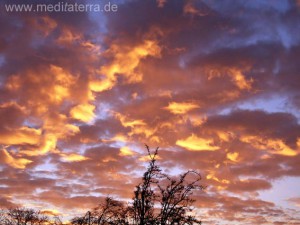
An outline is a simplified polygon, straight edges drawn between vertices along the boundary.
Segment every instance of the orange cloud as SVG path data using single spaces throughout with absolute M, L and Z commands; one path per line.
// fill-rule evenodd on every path
M 53 216 L 58 216 L 62 214 L 56 209 L 43 209 L 41 212 L 46 215 Z
M 229 73 L 232 79 L 232 80 L 240 90 L 250 90 L 251 88 L 251 86 L 252 80 L 246 80 L 245 76 L 244 75 L 241 70 L 235 68 L 228 70 L 231 72 Z
M 0 144 L 9 145 L 15 145 L 28 144 L 35 145 L 39 143 L 41 134 L 41 130 L 39 129 L 30 128 L 26 127 L 22 127 L 18 129 L 11 130 L 8 132 L 4 133 L 0 133 Z
M 72 87 L 76 81 L 76 77 L 72 76 L 72 74 L 71 74 L 63 69 L 63 68 L 57 66 L 51 65 L 50 67 L 50 71 L 53 75 L 55 77 L 54 82 L 55 82 L 53 86 L 52 87 L 52 92 L 49 93 L 50 99 L 52 101 L 56 103 L 60 103 L 61 102 L 68 97 L 70 97 L 70 91 Z
M 150 155 L 146 155 L 139 157 L 139 161 L 146 162 L 147 162 L 151 160 L 153 160 L 151 159 L 155 156 L 152 154 L 149 156 Z M 161 160 L 162 159 L 158 154 L 155 159 L 157 160 Z
M 140 129 L 137 127 L 145 127 L 146 125 L 146 124 L 143 120 L 139 120 L 131 119 L 119 113 L 114 113 L 115 117 L 119 119 L 122 125 L 122 126 L 126 127 L 130 127 L 133 129 L 131 130 Z
M 67 29 L 63 29 L 58 39 L 57 40 L 58 43 L 61 44 L 70 44 L 75 41 L 79 41 L 81 39 L 81 35 L 73 32 L 71 30 Z
M 128 134 L 128 136 L 132 136 L 137 135 L 137 136 L 142 135 L 149 139 L 148 140 L 152 142 L 157 143 L 161 140 L 160 139 L 158 136 L 154 135 L 158 128 L 156 127 L 153 128 L 148 126 L 143 120 L 137 120 L 131 119 L 119 113 L 114 113 L 115 117 L 119 119 L 122 125 L 122 126 L 131 128 L 131 130 Z
M 70 110 L 70 114 L 72 118 L 79 120 L 83 122 L 88 122 L 92 120 L 95 116 L 94 112 L 95 108 L 95 106 L 91 104 L 82 104 L 75 106 Z
M 107 53 L 114 55 L 114 59 L 111 64 L 106 65 L 102 67 L 99 72 L 104 78 L 100 80 L 91 80 L 89 86 L 91 90 L 96 92 L 100 92 L 111 89 L 115 85 L 117 81 L 117 75 L 123 75 L 126 79 L 128 83 L 137 83 L 142 81 L 142 73 L 136 72 L 136 68 L 139 66 L 140 60 L 148 56 L 159 57 L 161 50 L 156 41 L 150 40 L 146 40 L 141 44 L 137 45 L 132 48 L 121 46 L 115 44 L 111 46 Z
M 100 92 L 111 89 L 115 84 L 115 79 L 105 79 L 105 78 L 102 80 L 91 80 L 89 83 L 89 87 L 91 90 L 92 91 L 96 92 Z
M 56 148 L 57 142 L 59 139 L 61 140 L 69 137 L 74 135 L 80 131 L 78 127 L 72 124 L 68 124 L 67 121 L 67 116 L 62 114 L 59 114 L 52 118 L 45 118 L 44 121 L 43 128 L 42 126 L 43 133 L 40 137 L 39 144 L 38 142 L 38 147 L 33 148 L 29 150 L 23 148 L 20 152 L 27 155 L 32 156 L 44 155 L 48 153 L 49 152 L 55 153 L 59 153 L 59 150 Z
M 258 149 L 267 151 L 268 152 L 275 154 L 283 155 L 288 156 L 295 156 L 297 155 L 299 151 L 295 150 L 294 150 L 285 144 L 282 140 L 278 139 L 267 138 L 262 138 L 258 136 L 245 136 L 241 137 L 241 141 L 242 141 L 249 144 Z
M 169 111 L 174 114 L 184 114 L 194 109 L 199 108 L 199 105 L 195 103 L 187 102 L 172 102 L 166 107 L 163 108 Z
M 32 163 L 32 161 L 25 158 L 14 158 L 6 149 L 2 149 L 0 153 L 1 157 L 4 162 L 5 163 L 14 168 L 19 169 L 25 169 L 28 164 Z
M 249 71 L 250 67 L 249 66 L 245 66 L 245 68 L 241 69 L 233 67 L 226 67 L 222 68 L 214 67 L 209 67 L 205 70 L 208 74 L 208 79 L 210 80 L 216 77 L 227 76 L 231 78 L 231 80 L 239 90 L 251 90 L 253 81 L 252 79 L 247 80 L 245 77 L 244 72 L 245 72 Z
M 120 121 L 124 127 L 128 127 L 143 126 L 147 124 L 142 120 L 131 120 L 127 118 L 127 117 L 120 114 L 116 114 L 116 115 L 120 120 Z
M 129 147 L 125 146 L 120 148 L 120 151 L 119 155 L 122 156 L 131 156 L 135 154 L 136 153 L 132 151 Z
M 225 184 L 229 184 L 230 182 L 229 180 L 225 179 L 219 179 L 216 175 L 216 173 L 212 171 L 212 172 L 209 173 L 206 177 L 206 179 L 211 180 L 217 181 L 218 183 Z M 223 189 L 224 187 L 222 186 L 218 186 L 218 189 Z
M 87 160 L 90 158 L 77 154 L 73 153 L 65 154 L 67 153 L 60 153 L 61 158 L 63 161 L 70 162 L 77 162 Z
M 206 139 L 195 136 L 197 135 L 192 134 L 192 135 L 185 139 L 180 139 L 176 141 L 176 145 L 180 146 L 192 151 L 214 151 L 219 149 L 219 147 L 213 145 L 213 141 L 210 139 Z
M 239 153 L 237 152 L 230 152 L 226 154 L 227 158 L 232 161 L 234 162 L 238 162 Z

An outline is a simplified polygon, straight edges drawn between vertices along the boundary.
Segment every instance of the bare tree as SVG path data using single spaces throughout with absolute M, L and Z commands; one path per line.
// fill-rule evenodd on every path
M 41 213 L 40 211 L 36 211 L 32 209 L 20 208 L 16 208 L 12 209 L 9 209 L 6 214 L 5 219 L 3 224 L 8 225 L 44 225 L 49 224 L 49 218 Z
M 158 196 L 156 195 L 154 190 L 159 181 L 158 180 L 161 175 L 161 170 L 156 164 L 156 157 L 158 153 L 158 147 L 152 155 L 149 148 L 146 144 L 146 147 L 150 160 L 147 170 L 144 174 L 142 179 L 142 183 L 136 186 L 136 190 L 134 192 L 134 196 L 132 209 L 133 215 L 134 224 L 143 225 L 150 224 L 154 224 L 154 204 Z
M 194 190 L 201 190 L 205 188 L 200 183 L 201 177 L 199 173 L 193 170 L 185 172 L 179 176 L 179 179 L 171 178 L 167 175 L 162 173 L 160 167 L 156 165 L 156 158 L 158 154 L 158 147 L 152 154 L 147 144 L 146 147 L 150 160 L 149 165 L 146 172 L 144 173 L 142 183 L 137 186 L 134 195 L 133 203 L 134 219 L 134 225 L 140 225 L 157 224 L 161 225 L 174 224 L 201 224 L 201 222 L 194 217 L 187 214 L 189 212 L 194 201 L 191 197 Z M 155 208 L 159 204 L 160 204 L 160 208 Z M 154 211 L 160 211 L 156 215 Z
M 92 213 L 94 219 L 93 220 L 93 224 L 99 225 L 112 224 L 125 224 L 126 222 L 126 218 L 127 210 L 122 202 L 115 200 L 111 197 L 107 197 L 104 202 L 105 203 L 100 204 L 97 208 L 96 207 Z
M 121 202 L 116 200 L 110 197 L 105 198 L 105 199 L 103 203 L 99 204 L 99 206 L 93 209 L 91 212 L 89 211 L 82 217 L 76 217 L 71 220 L 71 223 L 74 225 L 113 225 L 128 224 L 127 220 L 128 216 L 127 217 L 128 208 L 123 206 L 125 205 Z
M 161 207 L 159 215 L 157 217 L 159 224 L 163 225 L 170 224 L 200 224 L 202 223 L 192 216 L 188 216 L 187 212 L 191 211 L 191 207 L 195 200 L 191 198 L 192 192 L 194 190 L 201 189 L 205 188 L 198 183 L 201 179 L 200 174 L 195 171 L 188 171 L 180 175 L 179 179 L 173 179 L 166 175 L 165 175 L 168 184 L 164 186 L 158 185 L 160 192 L 160 201 Z M 188 176 L 192 176 L 192 181 L 187 181 Z
M 84 217 L 75 217 L 71 219 L 71 224 L 74 225 L 88 225 L 88 221 L 86 217 L 87 216 L 82 216 Z
M 161 169 L 157 164 L 158 148 L 152 153 L 147 145 L 146 146 L 147 151 L 150 161 L 146 171 L 143 175 L 141 183 L 137 185 L 134 191 L 134 195 L 133 200 L 129 206 L 125 207 L 122 202 L 113 199 L 109 197 L 101 204 L 91 212 L 89 211 L 84 217 L 77 217 L 71 220 L 73 225 L 157 225 L 188 225 L 201 224 L 201 221 L 196 218 L 192 214 L 192 206 L 195 200 L 192 197 L 193 191 L 200 190 L 204 188 L 200 183 L 201 177 L 198 172 L 191 170 L 184 173 L 175 178 L 169 176 L 163 173 Z

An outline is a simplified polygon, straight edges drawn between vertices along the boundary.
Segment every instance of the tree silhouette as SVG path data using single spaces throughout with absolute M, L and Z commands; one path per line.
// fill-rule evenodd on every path
M 147 152 L 150 160 L 146 171 L 143 175 L 141 183 L 135 187 L 133 200 L 126 208 L 122 202 L 109 198 L 104 199 L 106 200 L 91 212 L 88 212 L 84 217 L 76 217 L 71 221 L 73 225 L 118 225 L 122 224 L 127 225 L 186 225 L 201 224 L 201 221 L 194 216 L 191 215 L 192 211 L 192 206 L 195 200 L 191 197 L 194 190 L 201 190 L 205 188 L 200 183 L 201 177 L 198 172 L 192 170 L 184 173 L 175 178 L 169 176 L 163 173 L 161 169 L 157 164 L 158 148 L 151 154 L 150 148 L 146 145 Z
M 143 174 L 141 183 L 135 187 L 133 198 L 131 202 L 125 206 L 123 202 L 107 196 L 104 201 L 95 208 L 88 212 L 83 216 L 75 217 L 69 222 L 73 225 L 188 225 L 201 224 L 201 221 L 192 215 L 192 206 L 195 200 L 192 197 L 193 191 L 205 188 L 200 183 L 201 177 L 199 173 L 193 170 L 185 172 L 177 177 L 172 177 L 162 172 L 162 170 L 157 164 L 158 148 L 152 153 L 146 144 L 147 152 L 150 160 L 146 172 Z M 5 210 L 0 210 L 0 225 L 62 225 L 61 220 L 57 217 L 50 219 L 41 212 L 32 209 L 20 208 Z
M 201 221 L 197 220 L 196 218 L 191 216 L 187 216 L 187 212 L 192 210 L 191 209 L 192 204 L 195 200 L 190 197 L 193 190 L 205 188 L 197 183 L 201 178 L 197 172 L 193 171 L 188 171 L 182 174 L 178 180 L 169 178 L 167 175 L 165 175 L 168 181 L 168 185 L 165 187 L 161 187 L 159 184 L 159 188 L 161 193 L 161 200 L 160 198 L 161 208 L 160 213 L 157 217 L 161 225 L 172 224 L 201 224 Z M 193 181 L 189 183 L 185 184 L 187 176 L 192 174 L 199 178 L 197 178 Z
M 97 225 L 108 224 L 125 224 L 126 222 L 126 218 L 127 210 L 122 202 L 115 200 L 108 196 L 105 200 L 104 204 L 100 204 L 99 206 L 95 208 L 93 212 L 93 216 L 95 217 L 97 224 L 96 222 Z
M 76 217 L 71 220 L 72 225 L 94 225 L 119 224 L 129 224 L 127 223 L 126 223 L 127 215 L 127 209 L 121 201 L 115 200 L 110 197 L 106 197 L 103 203 L 98 206 L 91 211 L 88 211 L 84 216 L 80 217 Z
M 158 147 L 152 154 L 148 146 L 146 145 L 147 152 L 150 159 L 149 166 L 143 176 L 142 183 L 137 186 L 134 195 L 133 203 L 134 219 L 134 225 L 140 225 L 157 224 L 161 225 L 176 224 L 201 224 L 201 222 L 194 217 L 186 214 L 192 209 L 190 207 L 194 201 L 191 197 L 193 190 L 201 190 L 205 188 L 199 184 L 201 177 L 199 173 L 195 171 L 188 171 L 180 175 L 179 179 L 173 178 L 163 173 L 158 165 L 156 165 L 156 158 L 158 154 Z M 160 209 L 155 207 L 156 203 L 160 203 Z M 155 213 L 156 210 L 160 213 Z
M 136 190 L 134 192 L 134 196 L 132 210 L 133 214 L 134 224 L 144 225 L 145 224 L 155 224 L 154 209 L 154 204 L 158 197 L 154 190 L 156 184 L 158 185 L 161 175 L 161 170 L 156 164 L 156 158 L 158 151 L 158 147 L 152 155 L 149 148 L 146 144 L 146 148 L 148 152 L 148 156 L 150 157 L 150 162 L 146 172 L 144 174 L 142 179 L 142 183 L 136 186 Z
M 39 211 L 33 210 L 35 209 L 17 208 L 12 208 L 14 209 L 10 209 L 7 211 L 2 210 L 1 213 L 0 219 L 1 225 L 45 225 L 53 224 L 55 223 L 50 223 L 49 218 L 45 215 Z

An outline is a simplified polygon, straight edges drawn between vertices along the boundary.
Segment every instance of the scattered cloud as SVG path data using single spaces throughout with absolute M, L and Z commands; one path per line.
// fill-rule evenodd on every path
M 219 149 L 219 147 L 213 145 L 212 140 L 198 137 L 196 135 L 192 134 L 192 135 L 185 139 L 181 139 L 176 141 L 176 143 L 177 145 L 185 148 L 192 151 L 214 151 Z
M 166 107 L 163 108 L 169 111 L 174 114 L 184 114 L 190 111 L 191 110 L 199 108 L 199 105 L 195 103 L 184 102 L 180 103 L 174 102 L 172 102 Z
M 299 185 L 300 168 L 299 77 L 300 66 L 296 59 L 300 57 L 300 27 L 299 4 L 291 1 L 276 1 L 271 4 L 265 1 L 203 1 L 188 0 L 184 1 L 133 0 L 119 2 L 117 13 L 96 14 L 90 13 L 0 13 L 0 170 L 0 204 L 6 207 L 24 206 L 24 202 L 31 206 L 43 208 L 51 215 L 64 215 L 66 220 L 76 212 L 96 206 L 105 194 L 131 200 L 133 188 L 140 180 L 145 163 L 149 160 L 144 149 L 144 144 L 160 148 L 158 161 L 164 170 L 175 174 L 179 171 L 191 169 L 199 171 L 207 188 L 204 193 L 195 193 L 196 206 L 201 208 L 200 215 L 206 224 L 220 224 L 220 217 L 225 223 L 250 224 L 296 224 L 299 219 L 299 195 L 288 188 L 281 193 L 290 204 L 289 208 L 276 197 L 265 200 L 262 193 L 270 193 L 276 190 L 277 180 L 287 177 L 295 177 L 295 186 Z M 3 4 L 11 2 L 5 0 L 0 3 L 2 8 Z

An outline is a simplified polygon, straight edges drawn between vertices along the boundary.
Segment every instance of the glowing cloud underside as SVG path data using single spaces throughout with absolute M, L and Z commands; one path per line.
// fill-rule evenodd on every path
M 192 151 L 214 151 L 219 149 L 219 147 L 213 145 L 212 140 L 202 138 L 195 136 L 197 135 L 192 134 L 192 135 L 185 139 L 180 139 L 176 141 L 176 145 L 177 145 Z
M 172 102 L 166 107 L 163 108 L 169 111 L 174 114 L 184 114 L 194 109 L 200 108 L 199 107 L 199 105 L 195 103 L 185 102 Z
M 72 108 L 70 112 L 71 117 L 75 119 L 79 120 L 83 122 L 88 122 L 92 120 L 95 116 L 94 112 L 95 108 L 95 106 L 91 104 L 81 104 Z
M 3 149 L 0 153 L 1 156 L 3 161 L 10 166 L 17 169 L 24 169 L 28 164 L 32 163 L 32 161 L 24 158 L 14 158 L 7 150 Z

